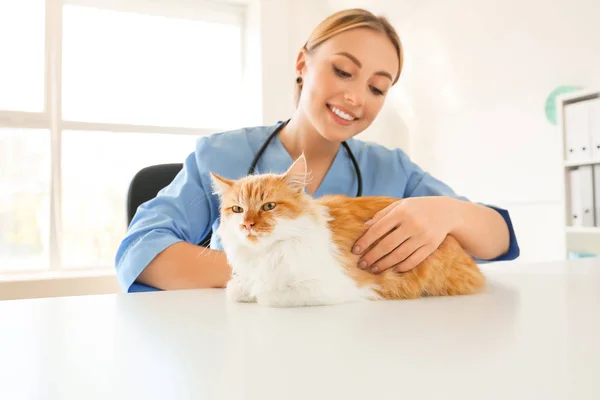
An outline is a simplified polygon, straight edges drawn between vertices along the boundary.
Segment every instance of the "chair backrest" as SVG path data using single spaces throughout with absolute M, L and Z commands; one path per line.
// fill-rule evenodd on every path
M 127 196 L 127 223 L 130 224 L 135 214 L 138 207 L 145 202 L 155 197 L 159 191 L 171 183 L 184 165 L 180 163 L 173 163 L 171 164 L 161 164 L 146 167 L 137 172 L 131 181 Z
M 183 167 L 183 163 L 172 163 L 170 164 L 160 164 L 146 167 L 137 172 L 130 184 L 127 197 L 127 224 L 130 224 L 139 206 L 145 202 L 155 197 L 161 189 L 170 184 Z M 210 232 L 198 245 L 204 247 L 210 247 L 212 235 Z

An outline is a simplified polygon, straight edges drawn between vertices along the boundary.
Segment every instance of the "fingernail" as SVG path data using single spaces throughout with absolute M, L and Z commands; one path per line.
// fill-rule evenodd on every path
M 360 248 L 358 246 L 354 246 L 352 250 L 353 253 L 355 254 L 359 254 L 360 252 Z
M 366 268 L 367 264 L 368 263 L 364 260 L 360 261 L 359 265 L 358 263 L 359 268 L 363 269 Z
M 378 267 L 373 267 L 371 270 L 371 272 L 376 273 L 379 271 Z

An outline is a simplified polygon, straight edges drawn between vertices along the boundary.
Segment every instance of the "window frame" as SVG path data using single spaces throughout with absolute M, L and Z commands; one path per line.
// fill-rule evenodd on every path
M 245 42 L 248 4 L 243 1 L 232 2 L 193 0 L 112 0 L 45 0 L 44 89 L 44 106 L 42 112 L 13 111 L 0 109 L 0 128 L 16 128 L 47 129 L 50 135 L 51 176 L 50 180 L 49 269 L 16 269 L 0 270 L 0 275 L 44 275 L 48 274 L 73 273 L 73 268 L 62 268 L 62 174 L 61 167 L 62 131 L 107 131 L 115 133 L 153 133 L 204 136 L 220 131 L 222 127 L 205 128 L 89 122 L 62 119 L 61 113 L 62 97 L 62 49 L 63 7 L 67 5 L 84 6 L 116 11 L 133 12 L 158 16 L 217 22 L 235 22 L 241 26 L 242 38 L 241 54 L 242 68 L 242 85 L 249 78 L 246 73 L 247 65 L 247 47 Z M 101 267 L 78 267 L 76 272 L 105 274 L 113 268 L 113 264 Z

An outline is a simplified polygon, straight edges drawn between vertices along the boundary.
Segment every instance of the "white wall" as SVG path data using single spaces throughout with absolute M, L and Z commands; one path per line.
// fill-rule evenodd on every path
M 291 34 L 290 21 L 292 20 L 291 7 L 292 0 L 250 0 L 248 4 L 247 23 L 247 45 L 246 62 L 249 67 L 248 77 L 251 88 L 248 101 L 249 109 L 253 109 L 251 115 L 258 115 L 262 117 L 252 122 L 257 124 L 272 124 L 290 117 L 294 109 L 293 105 L 294 71 L 294 56 L 291 49 Z
M 564 257 L 564 242 L 560 178 L 562 171 L 558 131 L 545 118 L 544 109 L 547 96 L 555 87 L 565 84 L 585 87 L 600 86 L 600 3 L 596 0 L 506 0 L 501 2 L 489 0 L 430 0 L 426 1 L 328 0 L 329 11 L 357 6 L 384 13 L 397 28 L 405 46 L 406 66 L 398 86 L 392 95 L 390 111 L 384 118 L 395 131 L 408 132 L 408 138 L 403 141 L 413 159 L 461 193 L 476 201 L 490 202 L 510 209 L 517 229 L 522 249 L 522 260 L 560 259 Z M 407 127 L 396 125 L 402 120 Z

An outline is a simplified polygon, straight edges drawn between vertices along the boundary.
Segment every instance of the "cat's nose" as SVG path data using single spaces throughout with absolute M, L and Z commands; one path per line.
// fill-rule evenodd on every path
M 245 220 L 243 224 L 244 228 L 245 227 L 249 232 L 255 224 L 253 221 L 251 221 Z

